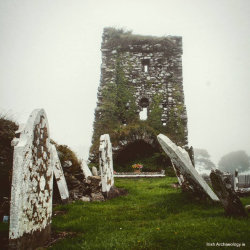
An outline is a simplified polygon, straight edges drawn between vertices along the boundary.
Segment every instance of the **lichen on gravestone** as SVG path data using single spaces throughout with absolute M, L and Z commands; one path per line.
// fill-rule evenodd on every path
M 196 196 L 200 198 L 206 197 L 210 197 L 214 201 L 219 201 L 218 197 L 217 197 L 213 191 L 199 174 L 193 166 L 189 156 L 187 152 L 183 148 L 179 147 L 174 143 L 166 136 L 160 133 L 157 138 L 162 148 L 171 160 L 174 166 L 175 171 L 177 175 L 179 183 L 184 191 L 192 192 Z
M 102 192 L 106 194 L 108 197 L 108 193 L 113 185 L 114 185 L 114 177 L 113 166 L 112 149 L 112 145 L 110 141 L 110 138 L 108 134 L 105 134 L 100 137 L 99 157 L 99 167 L 101 174 Z
M 211 171 L 210 177 L 212 184 L 214 190 L 221 202 L 227 216 L 239 216 L 246 217 L 247 215 L 246 211 L 238 196 L 237 195 L 234 190 L 234 186 L 233 186 L 228 174 L 226 174 L 217 169 Z
M 19 249 L 26 249 L 41 245 L 50 238 L 50 231 L 52 212 L 53 173 L 53 169 L 51 159 L 51 148 L 48 123 L 44 109 L 36 109 L 31 114 L 25 126 L 19 132 L 21 137 L 15 139 L 14 148 L 13 169 L 11 195 L 10 216 L 9 236 L 10 248 Z

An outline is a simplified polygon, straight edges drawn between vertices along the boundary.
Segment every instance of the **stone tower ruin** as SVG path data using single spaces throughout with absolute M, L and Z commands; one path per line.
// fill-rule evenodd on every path
M 141 150 L 142 145 L 132 145 L 137 142 L 142 142 L 147 145 L 156 150 L 158 146 L 156 139 L 157 134 L 161 133 L 166 135 L 170 138 L 178 145 L 183 146 L 187 146 L 188 140 L 186 108 L 184 104 L 184 100 L 182 70 L 182 37 L 176 36 L 157 37 L 149 36 L 135 35 L 129 32 L 112 28 L 105 28 L 103 33 L 101 49 L 102 53 L 101 75 L 100 84 L 98 91 L 98 100 L 95 112 L 94 130 L 90 152 L 90 160 L 94 162 L 98 154 L 97 149 L 100 135 L 106 133 L 110 135 L 113 146 L 114 160 L 123 155 L 122 152 L 126 152 L 128 147 L 132 146 L 132 151 Z

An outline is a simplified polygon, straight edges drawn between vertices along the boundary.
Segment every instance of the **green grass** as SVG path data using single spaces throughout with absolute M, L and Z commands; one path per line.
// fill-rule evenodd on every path
M 171 183 L 176 182 L 176 178 L 169 177 L 160 179 L 115 179 L 116 186 L 125 188 L 129 191 L 128 195 L 104 202 L 95 202 L 91 203 L 77 202 L 73 204 L 63 205 L 56 207 L 56 210 L 67 210 L 66 214 L 53 218 L 52 228 L 57 231 L 69 231 L 78 233 L 77 237 L 65 239 L 52 246 L 52 249 L 165 249 L 202 249 L 206 248 L 206 242 L 245 243 L 246 245 L 245 249 L 250 249 L 250 219 L 235 218 L 225 217 L 223 208 L 218 204 L 214 204 L 211 202 L 194 200 L 191 196 L 171 187 Z M 250 197 L 242 198 L 243 205 L 250 204 Z

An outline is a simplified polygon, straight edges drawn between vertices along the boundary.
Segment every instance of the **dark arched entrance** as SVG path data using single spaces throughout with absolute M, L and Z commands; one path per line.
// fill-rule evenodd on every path
M 116 171 L 123 172 L 131 171 L 133 170 L 131 166 L 134 164 L 138 163 L 143 164 L 143 171 L 159 171 L 166 168 L 168 164 L 167 162 L 168 160 L 164 153 L 162 155 L 162 153 L 158 147 L 154 147 L 150 144 L 141 139 L 133 142 L 129 144 L 116 154 L 114 158 L 114 168 Z

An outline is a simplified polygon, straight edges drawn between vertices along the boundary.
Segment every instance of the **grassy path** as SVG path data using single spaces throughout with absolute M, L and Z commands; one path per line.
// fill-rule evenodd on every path
M 53 218 L 53 229 L 59 231 L 65 231 L 78 232 L 78 236 L 70 239 L 64 239 L 53 246 L 52 249 L 159 249 L 205 249 L 207 243 L 246 243 L 245 249 L 250 249 L 250 217 L 247 219 L 240 219 L 228 218 L 224 216 L 224 210 L 218 205 L 206 202 L 201 202 L 194 200 L 189 196 L 173 188 L 169 185 L 177 180 L 174 178 L 165 178 L 161 179 L 146 179 L 128 180 L 115 179 L 116 186 L 125 188 L 129 190 L 129 194 L 103 203 L 91 203 L 77 202 L 73 204 L 58 206 L 56 210 L 67 210 L 66 214 Z M 250 197 L 241 199 L 244 204 L 250 204 Z M 207 249 L 213 249 L 212 246 Z M 229 249 L 237 249 L 233 247 Z

